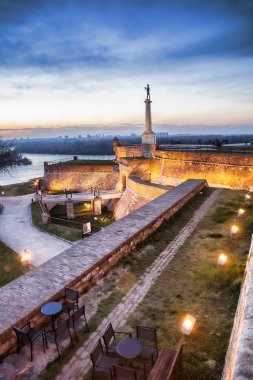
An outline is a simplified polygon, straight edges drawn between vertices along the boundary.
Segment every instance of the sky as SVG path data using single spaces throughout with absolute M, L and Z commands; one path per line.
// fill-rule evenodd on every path
M 144 122 L 145 85 L 149 83 L 151 89 L 153 130 L 174 133 L 253 133 L 253 0 L 126 0 L 0 0 L 0 137 L 40 137 L 94 133 L 140 133 Z

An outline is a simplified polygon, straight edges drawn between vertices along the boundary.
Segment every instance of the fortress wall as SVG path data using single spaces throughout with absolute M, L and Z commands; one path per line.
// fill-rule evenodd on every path
M 136 177 L 128 177 L 127 182 L 127 188 L 129 188 L 136 194 L 148 197 L 151 199 L 154 199 L 166 193 L 166 192 L 170 190 L 170 188 L 169 187 L 151 183 L 150 182 L 146 182 Z
M 163 185 L 175 186 L 190 178 L 196 179 L 201 178 L 205 179 L 210 186 L 237 189 L 247 189 L 253 185 L 253 155 L 249 154 L 228 154 L 213 152 L 193 152 L 189 151 L 185 152 L 155 150 L 153 153 L 154 158 L 147 159 L 141 158 L 137 158 L 120 159 L 120 173 L 124 173 L 127 177 L 134 176 L 144 180 Z
M 43 179 L 47 190 L 55 190 L 64 191 L 64 189 L 72 191 L 90 191 L 91 187 L 97 187 L 101 190 L 107 190 L 114 189 L 119 178 L 119 174 L 116 165 L 73 165 L 61 164 L 59 165 L 56 164 L 52 165 L 46 165 Z
M 136 177 L 128 177 L 126 183 L 126 189 L 123 194 L 121 198 L 115 205 L 114 210 L 114 216 L 116 220 L 120 219 L 125 216 L 141 207 L 152 200 L 164 194 L 170 190 L 170 187 L 158 185 L 146 182 Z
M 229 347 L 227 352 L 225 364 L 223 372 L 222 380 L 247 380 L 253 378 L 253 368 L 252 364 L 253 348 L 253 311 L 252 307 L 253 301 L 253 235 L 249 255 L 248 261 L 245 272 L 244 280 L 242 285 L 239 299 L 230 340 Z
M 204 180 L 189 180 L 147 204 L 125 217 L 86 239 L 74 245 L 64 252 L 1 288 L 0 297 L 0 356 L 4 356 L 7 352 L 16 350 L 16 339 L 12 329 L 14 325 L 20 327 L 29 320 L 34 327 L 39 328 L 45 321 L 49 323 L 48 318 L 42 316 L 40 312 L 41 307 L 46 303 L 63 297 L 65 287 L 73 287 L 82 292 L 90 285 L 95 283 L 121 259 L 135 249 L 138 243 L 142 242 L 151 234 L 166 220 L 170 218 L 180 209 L 197 193 L 207 185 Z
M 116 151 L 117 159 L 125 157 L 141 157 L 142 155 L 142 149 L 141 145 L 137 146 L 118 146 Z

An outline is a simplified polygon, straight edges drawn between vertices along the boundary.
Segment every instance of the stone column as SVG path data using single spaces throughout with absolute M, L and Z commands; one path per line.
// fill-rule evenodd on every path
M 151 109 L 151 105 L 152 101 L 148 98 L 144 101 L 146 105 L 145 108 L 145 130 L 142 135 L 142 144 L 156 144 L 156 138 L 155 134 L 152 130 L 152 126 Z
M 102 199 L 98 197 L 95 197 L 93 201 L 93 211 L 95 215 L 101 215 L 102 211 Z
M 74 219 L 74 202 L 70 199 L 69 198 L 66 202 L 66 206 L 67 218 L 70 219 Z

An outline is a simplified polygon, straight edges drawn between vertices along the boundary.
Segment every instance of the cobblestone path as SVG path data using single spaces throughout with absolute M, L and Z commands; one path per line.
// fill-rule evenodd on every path
M 4 205 L 4 209 L 0 217 L 0 239 L 7 245 L 16 252 L 20 254 L 25 249 L 29 249 L 31 252 L 31 256 L 30 260 L 33 265 L 38 266 L 55 256 L 68 249 L 72 244 L 59 238 L 53 236 L 41 231 L 33 226 L 31 222 L 31 215 L 30 206 L 32 194 L 27 195 L 7 197 L 1 197 L 1 201 Z
M 194 214 L 191 220 L 181 229 L 176 237 L 156 259 L 124 297 L 121 303 L 117 305 L 115 309 L 102 321 L 95 332 L 91 333 L 89 337 L 67 364 L 63 367 L 61 372 L 56 378 L 56 380 L 71 380 L 69 379 L 81 380 L 91 367 L 90 355 L 89 354 L 97 340 L 102 336 L 107 325 L 111 322 L 114 328 L 117 330 L 125 325 L 127 319 L 134 311 L 142 300 L 143 300 L 150 288 L 161 273 L 176 254 L 179 248 L 184 244 L 186 240 L 192 233 L 197 225 L 212 206 L 220 193 L 221 189 L 216 189 Z

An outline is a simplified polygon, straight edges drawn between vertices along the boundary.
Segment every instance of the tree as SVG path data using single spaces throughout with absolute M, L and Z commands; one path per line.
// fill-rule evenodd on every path
M 11 145 L 0 140 L 0 172 L 8 170 L 8 168 L 19 164 L 22 159 L 22 156 L 18 153 L 16 152 L 15 148 Z

